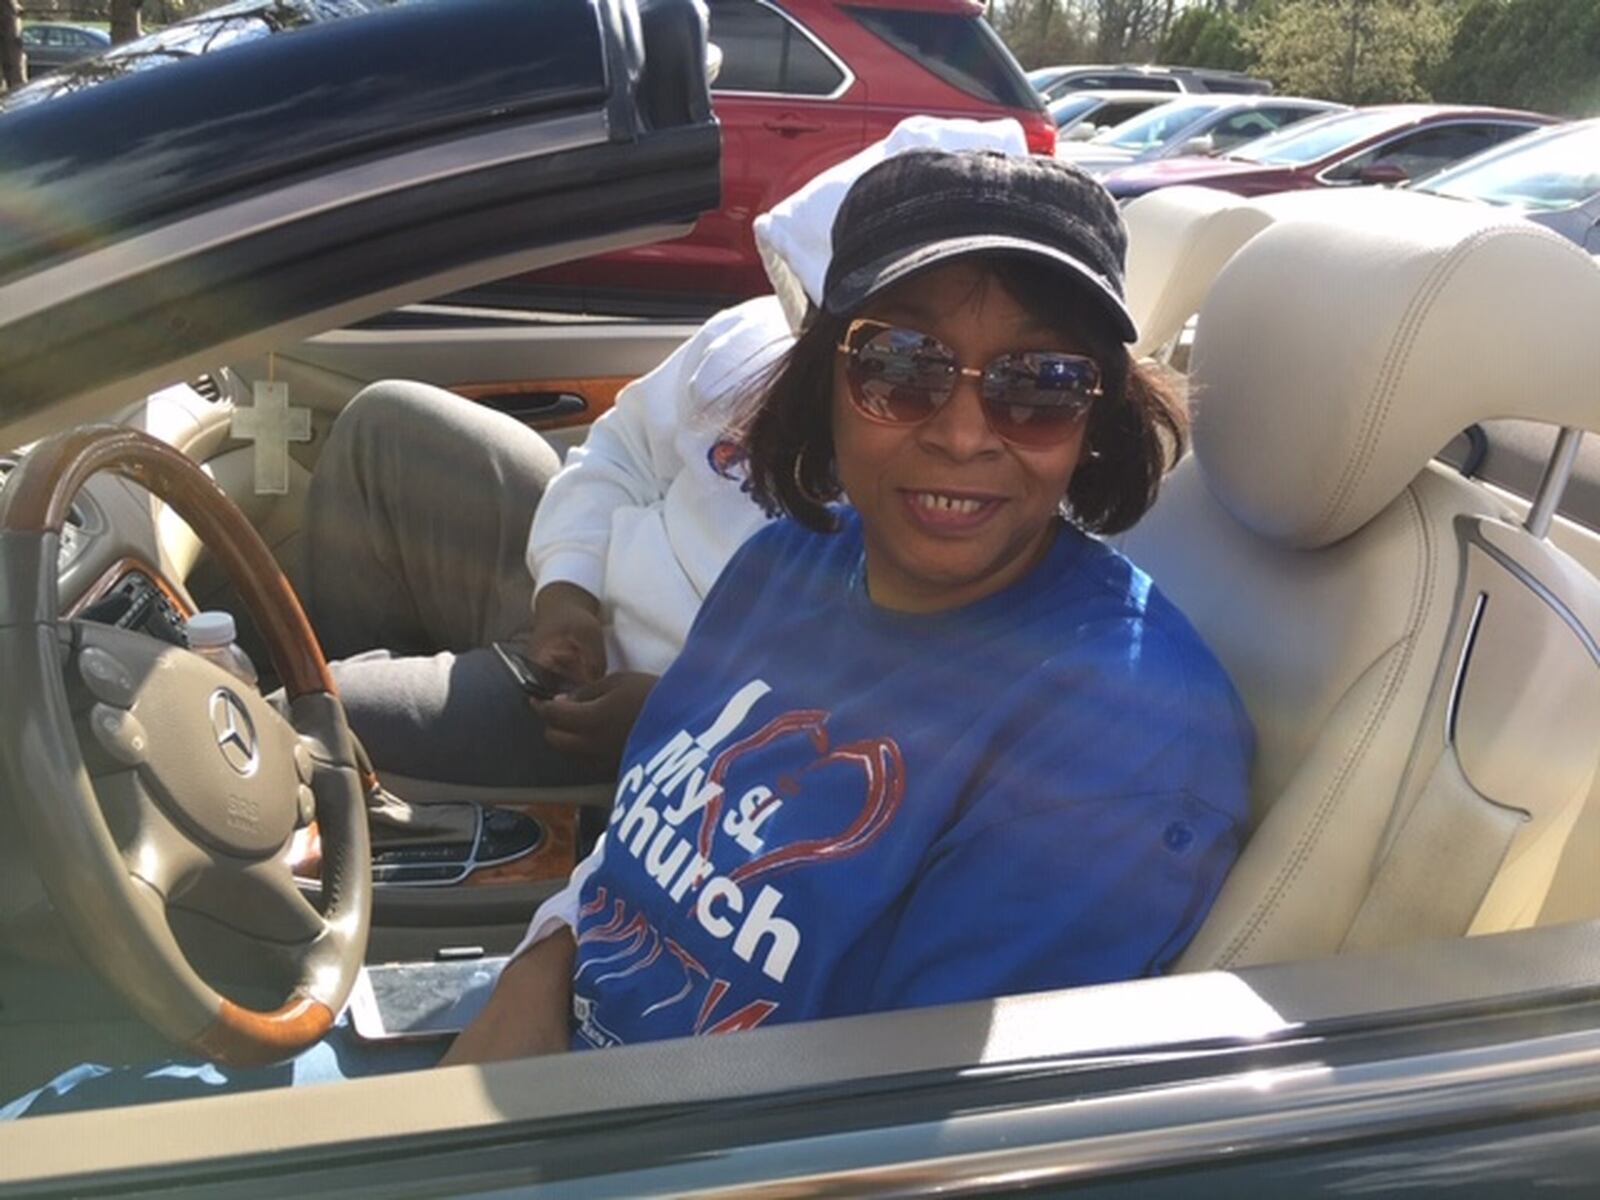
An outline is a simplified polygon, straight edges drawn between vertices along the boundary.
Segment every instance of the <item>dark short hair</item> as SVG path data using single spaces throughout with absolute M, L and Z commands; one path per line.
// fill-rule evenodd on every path
M 1064 285 L 1061 275 L 1027 259 L 982 255 L 976 259 L 988 276 L 1034 317 L 1082 341 L 1101 367 L 1104 394 L 1091 409 L 1082 454 L 1064 498 L 1070 518 L 1085 531 L 1110 535 L 1131 527 L 1154 504 L 1162 478 L 1184 451 L 1188 424 L 1186 407 L 1170 375 L 1158 368 L 1134 360 L 1104 315 L 1103 304 Z M 836 475 L 831 423 L 831 406 L 835 354 L 851 316 L 814 311 L 792 348 L 748 393 L 739 435 L 747 454 L 752 495 L 773 515 L 787 515 L 811 529 L 830 532 L 838 524 L 827 505 L 842 494 Z

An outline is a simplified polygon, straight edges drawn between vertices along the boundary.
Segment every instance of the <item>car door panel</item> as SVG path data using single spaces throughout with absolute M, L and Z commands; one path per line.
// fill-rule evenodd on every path
M 529 379 L 487 384 L 456 384 L 453 389 L 465 397 L 541 431 L 588 425 L 612 406 L 618 393 L 633 378 L 626 376 L 606 376 L 586 379 Z
M 679 231 L 717 200 L 719 146 L 706 92 L 679 94 L 642 66 L 610 62 L 628 50 L 613 0 L 557 0 L 531 7 L 516 0 L 463 0 L 472 6 L 405 5 L 178 63 L 9 113 L 0 133 L 0 164 L 25 211 L 33 191 L 52 197 L 44 232 L 25 223 L 0 231 L 0 334 L 8 348 L 0 379 L 8 404 L 8 442 L 27 439 L 26 416 L 71 396 L 79 419 L 174 379 L 244 355 L 251 345 L 323 329 L 519 270 Z M 659 43 L 658 64 L 705 54 L 701 18 L 691 8 L 659 5 L 644 23 Z M 228 97 L 205 132 L 191 120 L 195 95 Z M 483 38 L 441 37 L 437 22 L 478 20 Z M 261 122 L 263 92 L 281 97 L 296 119 Z M 285 42 L 295 42 L 293 88 L 284 88 Z M 366 71 L 353 77 L 347 62 L 356 41 Z M 468 48 L 477 56 L 469 70 L 453 59 Z M 571 36 L 551 39 L 552 22 Z
M 323 406 L 337 412 L 365 384 L 396 376 L 437 384 L 504 411 L 520 396 L 518 419 L 547 434 L 561 451 L 580 441 L 590 423 L 611 406 L 622 386 L 655 367 L 695 331 L 692 323 L 574 321 L 534 324 L 508 320 L 434 326 L 405 324 L 399 327 L 344 329 L 306 341 L 285 357 L 295 370 L 315 378 Z M 585 404 L 581 412 L 557 403 L 564 396 L 576 396 Z M 262 371 L 264 363 L 247 366 L 246 375 Z M 542 399 L 548 411 L 535 410 Z

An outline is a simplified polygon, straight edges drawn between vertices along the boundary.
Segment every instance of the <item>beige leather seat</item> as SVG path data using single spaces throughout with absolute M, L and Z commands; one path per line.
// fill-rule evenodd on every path
M 1233 675 L 1260 738 L 1252 783 L 1257 829 L 1181 966 L 1191 969 L 1310 957 L 1413 940 L 1516 928 L 1534 922 L 1567 838 L 1600 768 L 1600 583 L 1562 553 L 1523 530 L 1488 492 L 1430 459 L 1456 432 L 1482 418 L 1515 417 L 1600 429 L 1600 269 L 1575 247 L 1537 227 L 1469 207 L 1382 203 L 1385 215 L 1319 203 L 1254 235 L 1220 272 L 1202 307 L 1192 362 L 1196 443 L 1149 516 L 1125 538 L 1125 549 L 1185 611 Z
M 1126 285 L 1128 302 L 1141 334 L 1133 349 L 1135 355 L 1167 358 L 1188 321 L 1196 315 L 1219 272 L 1244 244 L 1278 220 L 1314 218 L 1327 213 L 1342 219 L 1386 223 L 1393 212 L 1408 213 L 1417 208 L 1459 209 L 1460 201 L 1380 188 L 1320 189 L 1283 193 L 1249 199 L 1208 187 L 1177 186 L 1159 189 L 1132 201 L 1123 210 L 1129 233 Z
M 1217 274 L 1238 249 L 1271 222 L 1265 211 L 1232 194 L 1205 187 L 1177 186 L 1157 190 L 1131 202 L 1123 211 L 1129 234 L 1126 279 L 1127 301 L 1141 334 L 1132 351 L 1138 356 L 1160 356 L 1175 343 L 1187 321 L 1197 312 Z

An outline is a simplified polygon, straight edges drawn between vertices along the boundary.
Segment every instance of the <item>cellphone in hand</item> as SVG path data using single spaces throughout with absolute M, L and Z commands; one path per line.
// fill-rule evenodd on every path
M 495 642 L 492 647 L 524 693 L 534 698 L 544 700 L 552 699 L 570 690 L 572 685 L 567 679 L 531 661 L 513 643 Z

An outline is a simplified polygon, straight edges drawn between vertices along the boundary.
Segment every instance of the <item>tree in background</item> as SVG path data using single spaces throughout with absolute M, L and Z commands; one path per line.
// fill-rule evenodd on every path
M 0 90 L 20 86 L 26 81 L 26 66 L 20 38 L 20 14 L 16 0 L 0 0 Z
M 988 17 L 1024 68 L 1089 61 L 1099 62 L 1144 61 L 1152 57 L 1184 5 L 1185 0 L 994 0 Z
M 1067 0 L 996 0 L 989 11 L 989 20 L 1023 66 L 1027 68 L 1086 60 L 1091 39 L 1087 23 L 1079 6 Z
M 1430 99 L 1428 83 L 1448 53 L 1454 28 L 1454 6 L 1443 0 L 1282 0 L 1270 17 L 1251 25 L 1246 41 L 1257 56 L 1255 71 L 1272 80 L 1280 92 L 1321 97 L 1357 104 Z
M 1142 53 L 1146 55 L 1164 38 L 1173 20 L 1176 6 L 1175 0 L 1093 0 L 1092 10 L 1095 32 L 1095 56 L 1098 61 L 1109 63 L 1121 62 Z
M 109 31 L 112 42 L 119 45 L 134 40 L 142 35 L 141 10 L 146 0 L 110 0 L 109 11 Z
M 1447 56 L 1432 77 L 1434 95 L 1441 100 L 1497 104 L 1571 116 L 1600 115 L 1600 5 L 1591 0 L 1470 0 L 1461 16 Z
M 1267 5 L 1255 1 L 1206 0 L 1202 3 L 1186 7 L 1172 23 L 1158 50 L 1157 62 L 1243 71 L 1254 67 L 1255 55 L 1246 38 L 1248 26 Z

